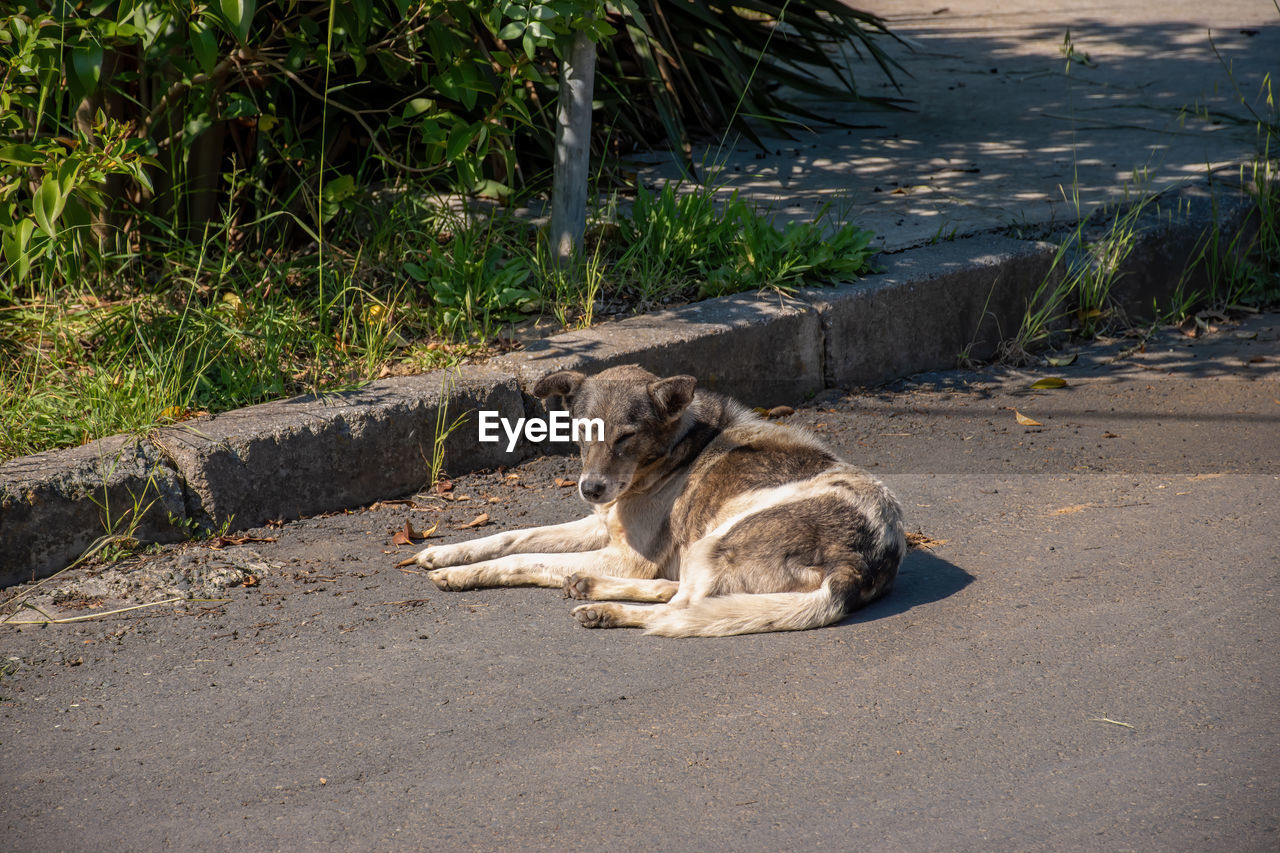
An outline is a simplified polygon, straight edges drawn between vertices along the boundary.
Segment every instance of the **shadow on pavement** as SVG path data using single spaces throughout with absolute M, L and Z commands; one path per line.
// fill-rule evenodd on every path
M 1041 12 L 968 15 L 944 8 L 910 19 L 889 14 L 890 25 L 917 42 L 913 50 L 889 44 L 890 53 L 905 66 L 898 91 L 870 65 L 854 63 L 853 73 L 867 81 L 863 90 L 876 96 L 899 95 L 913 102 L 909 111 L 878 114 L 881 127 L 819 127 L 816 133 L 766 140 L 775 150 L 762 152 L 743 143 L 727 158 L 726 189 L 778 204 L 786 215 L 809 219 L 824 203 L 881 235 L 876 244 L 896 249 L 1001 225 L 1022 229 L 1035 223 L 1068 222 L 1100 202 L 1126 200 L 1131 189 L 1164 189 L 1205 173 L 1206 167 L 1252 157 L 1255 145 L 1253 110 L 1267 111 L 1265 80 L 1280 41 L 1273 10 L 1247 16 L 1254 25 L 1227 24 L 1240 10 L 1227 11 L 1224 22 L 1208 31 L 1202 18 L 1130 21 Z M 796 96 L 796 103 L 851 123 L 868 117 L 864 106 Z M 1233 97 L 1238 88 L 1248 107 Z
M 975 580 L 974 576 L 963 569 L 927 551 L 913 550 L 907 556 L 902 565 L 893 591 L 887 596 L 852 615 L 840 624 L 853 624 L 901 614 L 917 606 L 941 600 L 959 592 Z

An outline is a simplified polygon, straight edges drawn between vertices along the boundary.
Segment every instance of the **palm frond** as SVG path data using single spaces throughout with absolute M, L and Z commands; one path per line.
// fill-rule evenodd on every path
M 902 99 L 860 94 L 855 72 L 839 48 L 848 48 L 858 57 L 868 57 L 895 88 L 901 67 L 882 47 L 883 38 L 899 40 L 876 15 L 844 6 L 839 0 L 736 0 L 733 4 L 708 0 L 611 0 L 606 6 L 617 33 L 605 53 L 601 71 L 609 79 L 607 105 L 616 123 L 629 133 L 638 131 L 637 141 L 651 144 L 663 139 L 674 148 L 688 150 L 691 135 L 712 139 L 731 127 L 759 145 L 764 145 L 752 124 L 761 120 L 783 133 L 799 119 L 814 122 L 839 123 L 801 107 L 780 91 L 784 88 L 821 99 L 842 99 L 877 108 L 903 108 Z

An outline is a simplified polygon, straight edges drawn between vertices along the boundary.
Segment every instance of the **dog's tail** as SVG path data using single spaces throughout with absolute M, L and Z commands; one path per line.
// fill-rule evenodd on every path
M 872 564 L 875 570 L 869 572 L 866 560 L 857 558 L 833 571 L 817 589 L 808 592 L 744 593 L 705 597 L 684 607 L 662 607 L 646 625 L 646 633 L 672 637 L 712 637 L 778 631 L 803 630 L 821 627 L 834 623 L 854 609 L 867 604 L 891 590 L 897 571 L 897 559 Z
M 814 591 L 752 594 L 744 593 L 705 597 L 684 607 L 665 607 L 648 623 L 646 633 L 672 637 L 713 637 L 766 632 L 809 629 L 825 626 L 841 619 L 849 611 L 842 585 L 830 578 Z

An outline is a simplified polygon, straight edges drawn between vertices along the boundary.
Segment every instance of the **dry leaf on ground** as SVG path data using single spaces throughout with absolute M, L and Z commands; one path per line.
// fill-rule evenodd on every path
M 1017 423 L 1021 425 L 1030 427 L 1035 426 L 1044 426 L 1041 423 L 1029 417 L 1022 414 L 1014 408 L 1013 410 Z
M 948 540 L 934 539 L 924 534 L 920 531 L 908 532 L 906 535 L 906 541 L 909 548 L 919 548 L 932 549 L 946 544 Z
M 411 545 L 415 539 L 425 539 L 431 536 L 439 526 L 439 521 L 430 528 L 424 531 L 419 532 L 415 532 L 410 521 L 406 520 L 403 527 L 394 534 L 393 539 L 393 545 Z
M 410 545 L 415 537 L 415 533 L 410 522 L 405 520 L 403 527 L 394 534 L 392 541 L 394 545 Z
M 1206 333 L 1213 333 L 1218 331 L 1218 327 L 1208 323 L 1202 315 L 1188 317 L 1180 326 L 1181 331 L 1189 337 L 1197 338 Z
M 558 477 L 554 479 L 555 486 L 563 488 L 576 486 L 577 484 L 575 480 Z
M 490 523 L 490 517 L 488 513 L 481 513 L 471 521 L 458 527 L 457 529 L 470 529 L 480 527 Z

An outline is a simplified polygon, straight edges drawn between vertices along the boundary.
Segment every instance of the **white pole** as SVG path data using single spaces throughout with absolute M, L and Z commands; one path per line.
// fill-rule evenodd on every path
M 594 43 L 586 32 L 580 30 L 575 35 L 569 58 L 562 63 L 558 104 L 552 199 L 551 237 L 557 261 L 563 264 L 581 248 L 586 221 L 586 207 L 589 172 L 591 113 L 596 52 Z

